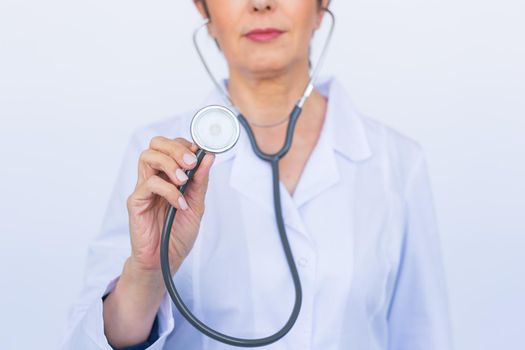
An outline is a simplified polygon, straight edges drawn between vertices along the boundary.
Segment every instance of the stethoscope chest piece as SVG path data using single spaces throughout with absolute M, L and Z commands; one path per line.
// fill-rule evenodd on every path
M 240 135 L 240 124 L 235 114 L 229 109 L 223 106 L 217 105 L 210 105 L 199 110 L 194 116 L 191 122 L 191 135 L 194 142 L 202 149 L 208 152 L 215 153 L 222 153 L 232 148 L 238 140 Z

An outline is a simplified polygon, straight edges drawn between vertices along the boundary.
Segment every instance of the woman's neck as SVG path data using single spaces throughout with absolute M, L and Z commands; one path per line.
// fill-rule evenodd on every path
M 262 125 L 273 124 L 282 120 L 288 116 L 295 104 L 302 95 L 309 80 L 308 64 L 307 66 L 298 65 L 294 65 L 294 69 L 290 70 L 283 74 L 277 74 L 273 76 L 261 77 L 248 75 L 235 70 L 230 70 L 230 77 L 228 83 L 228 91 L 234 103 L 248 120 L 251 123 Z

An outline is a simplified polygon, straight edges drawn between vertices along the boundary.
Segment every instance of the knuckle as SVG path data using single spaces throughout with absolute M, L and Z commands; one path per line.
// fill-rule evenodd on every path
M 183 152 L 190 149 L 190 142 L 187 140 L 181 137 L 175 139 L 175 143 L 176 147 L 175 152 L 178 157 L 182 156 Z
M 131 194 L 127 197 L 126 202 L 127 208 L 130 208 L 132 204 L 134 198 L 133 197 L 133 193 Z
M 149 188 L 156 187 L 161 179 L 156 175 L 152 175 L 151 178 L 150 176 L 146 182 L 146 183 Z
M 145 149 L 147 150 L 143 150 L 140 154 L 139 159 L 140 162 L 144 163 L 149 154 L 149 149 Z
M 175 142 L 179 144 L 184 145 L 188 144 L 189 141 L 186 139 L 182 137 L 178 137 L 174 139 Z
M 163 167 L 163 161 L 161 157 L 160 158 L 158 154 L 152 154 L 152 155 L 148 160 L 148 165 L 153 168 L 156 169 L 162 169 Z
M 156 148 L 162 143 L 164 138 L 161 136 L 154 136 L 150 141 L 150 148 Z

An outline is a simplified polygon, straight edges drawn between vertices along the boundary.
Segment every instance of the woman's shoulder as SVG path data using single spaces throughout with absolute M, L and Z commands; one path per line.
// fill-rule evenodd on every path
M 375 160 L 384 168 L 389 181 L 398 185 L 400 189 L 404 189 L 413 172 L 422 165 L 426 166 L 426 152 L 421 142 L 390 125 L 371 116 L 360 113 L 367 136 L 369 145 L 373 152 Z
M 422 144 L 413 137 L 408 135 L 394 127 L 369 115 L 360 113 L 365 128 L 370 141 L 373 147 L 380 152 L 385 152 L 393 156 L 403 157 L 404 159 L 408 158 L 419 157 L 424 150 Z
M 335 77 L 331 77 L 326 79 L 324 83 L 320 86 L 320 90 L 329 91 L 330 98 L 333 98 L 332 104 L 337 112 L 347 116 L 344 119 L 339 116 L 333 117 L 337 122 L 336 129 L 343 129 L 336 131 L 335 136 L 340 139 L 337 142 L 343 145 L 347 153 L 359 155 L 355 159 L 367 159 L 369 155 L 376 159 L 388 159 L 393 161 L 393 165 L 404 166 L 418 160 L 423 155 L 423 148 L 420 142 L 395 128 L 378 119 L 363 112 L 354 102 L 352 97 L 347 91 L 346 87 Z M 360 148 L 360 151 L 350 149 L 349 145 Z M 349 137 L 355 138 L 354 142 L 346 139 Z

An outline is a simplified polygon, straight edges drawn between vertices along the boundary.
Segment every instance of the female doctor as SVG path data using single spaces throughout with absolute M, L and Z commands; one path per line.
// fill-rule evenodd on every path
M 255 338 L 272 335 L 287 321 L 294 302 L 294 289 L 275 223 L 270 166 L 255 156 L 246 133 L 242 133 L 235 147 L 224 153 L 206 155 L 183 196 L 177 189 L 187 181 L 185 171 L 195 167 L 197 146 L 191 142 L 189 131 L 194 111 L 138 129 L 131 139 L 100 233 L 89 248 L 85 286 L 71 312 L 63 349 L 235 349 L 202 334 L 188 323 L 173 305 L 164 285 L 159 258 L 160 235 L 168 204 L 178 208 L 171 235 L 170 264 L 179 293 L 193 313 L 211 327 L 236 337 Z M 291 149 L 279 163 L 281 198 L 287 235 L 299 273 L 303 296 L 299 317 L 288 334 L 265 349 L 452 350 L 447 297 L 438 232 L 425 156 L 420 144 L 356 110 L 341 84 L 333 78 L 320 81 L 306 102 L 296 126 Z M 270 154 L 281 148 L 288 122 L 286 117 L 309 80 L 309 46 L 314 32 L 321 25 L 328 0 L 193 0 L 202 17 L 210 17 L 208 32 L 216 41 L 228 63 L 229 78 L 222 83 L 234 103 L 248 120 L 261 149 Z M 197 107 L 224 102 L 215 90 Z

